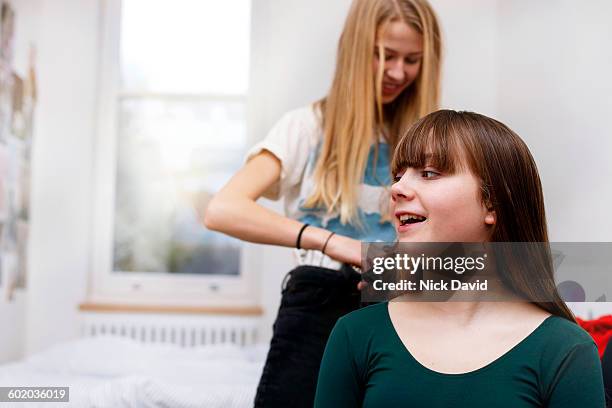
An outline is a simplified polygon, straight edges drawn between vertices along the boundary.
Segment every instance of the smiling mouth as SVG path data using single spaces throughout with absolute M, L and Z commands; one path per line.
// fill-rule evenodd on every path
M 387 92 L 394 92 L 401 88 L 401 85 L 397 84 L 383 84 L 383 90 Z
M 409 214 L 403 214 L 398 217 L 399 221 L 402 226 L 410 224 L 414 224 L 424 222 L 427 218 L 422 216 Z

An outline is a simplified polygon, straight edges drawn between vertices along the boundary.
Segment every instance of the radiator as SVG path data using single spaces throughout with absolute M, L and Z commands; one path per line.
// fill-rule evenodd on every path
M 151 314 L 88 312 L 80 312 L 81 318 L 80 333 L 81 337 L 108 336 L 116 336 L 133 339 L 143 343 L 160 343 L 173 344 L 183 347 L 191 347 L 215 344 L 234 344 L 240 346 L 249 346 L 258 342 L 258 327 L 261 321 L 258 317 L 203 315 Z

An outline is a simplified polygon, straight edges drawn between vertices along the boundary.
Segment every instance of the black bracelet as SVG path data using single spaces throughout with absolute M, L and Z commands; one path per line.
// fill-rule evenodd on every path
M 303 232 L 309 225 L 308 223 L 304 223 L 299 232 L 297 238 L 296 243 L 296 247 L 297 249 L 301 249 L 301 237 Z
M 336 232 L 331 232 L 327 238 L 322 249 L 321 250 L 322 253 L 325 254 L 325 250 L 329 241 L 331 238 L 335 233 Z

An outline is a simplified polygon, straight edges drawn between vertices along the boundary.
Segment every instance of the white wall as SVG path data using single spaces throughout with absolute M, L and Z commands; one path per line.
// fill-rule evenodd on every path
M 16 289 L 12 301 L 8 301 L 3 290 L 0 296 L 0 325 L 3 329 L 3 333 L 0 337 L 0 362 L 16 359 L 22 355 L 25 337 L 26 299 L 26 293 L 21 289 Z M 38 27 L 40 12 L 40 0 L 13 0 L 6 2 L 11 6 L 15 13 L 14 52 L 13 68 L 22 78 L 26 76 L 28 66 L 30 45 L 37 45 Z
M 60 341 L 74 337 L 77 333 L 77 304 L 85 299 L 86 275 L 89 269 L 92 198 L 92 167 L 94 152 L 98 18 L 98 0 L 41 0 L 40 40 L 37 65 L 39 100 L 38 100 L 32 174 L 32 220 L 26 325 L 26 353 L 33 352 Z
M 612 241 L 612 181 L 612 133 L 609 118 L 612 113 L 612 25 L 608 22 L 612 12 L 612 2 L 605 0 L 582 2 L 567 0 L 551 2 L 544 1 L 515 0 L 501 3 L 500 35 L 499 96 L 500 118 L 526 140 L 538 164 L 543 182 L 551 241 Z
M 481 113 L 495 117 L 498 112 L 498 83 L 499 47 L 498 34 L 499 18 L 497 9 L 499 0 L 430 0 L 431 4 L 439 18 L 443 37 L 444 58 L 443 63 L 442 94 L 442 108 L 469 110 Z
M 17 359 L 23 354 L 24 334 L 25 304 L 25 296 L 22 290 L 18 290 L 11 302 L 8 302 L 3 295 L 0 301 L 0 325 L 3 329 L 3 334 L 0 338 L 0 363 Z
M 612 12 L 612 2 L 605 0 L 579 2 L 571 0 L 545 1 L 513 0 L 500 2 L 499 116 L 527 142 L 539 167 L 543 185 L 551 241 L 579 242 L 584 241 L 612 241 L 612 159 L 612 131 L 609 119 L 612 112 L 612 25 L 608 22 Z M 577 303 L 570 305 L 577 314 L 587 318 L 612 313 L 612 303 Z M 612 302 L 612 293 L 607 293 L 607 300 Z

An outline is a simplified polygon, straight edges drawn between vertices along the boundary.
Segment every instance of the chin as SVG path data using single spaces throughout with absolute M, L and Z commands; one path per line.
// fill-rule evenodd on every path
M 381 101 L 383 105 L 385 104 L 389 104 L 393 102 L 398 98 L 401 93 L 398 94 L 393 96 L 385 96 L 383 95 L 381 99 L 382 99 Z
M 397 94 L 391 95 L 382 95 L 381 100 L 383 105 L 384 104 L 388 104 L 394 102 L 402 93 L 406 91 L 406 90 L 410 85 L 412 83 L 407 83 Z
M 402 234 L 397 234 L 397 241 L 400 242 L 414 243 L 425 242 L 437 242 L 417 234 L 405 233 L 400 233 Z

